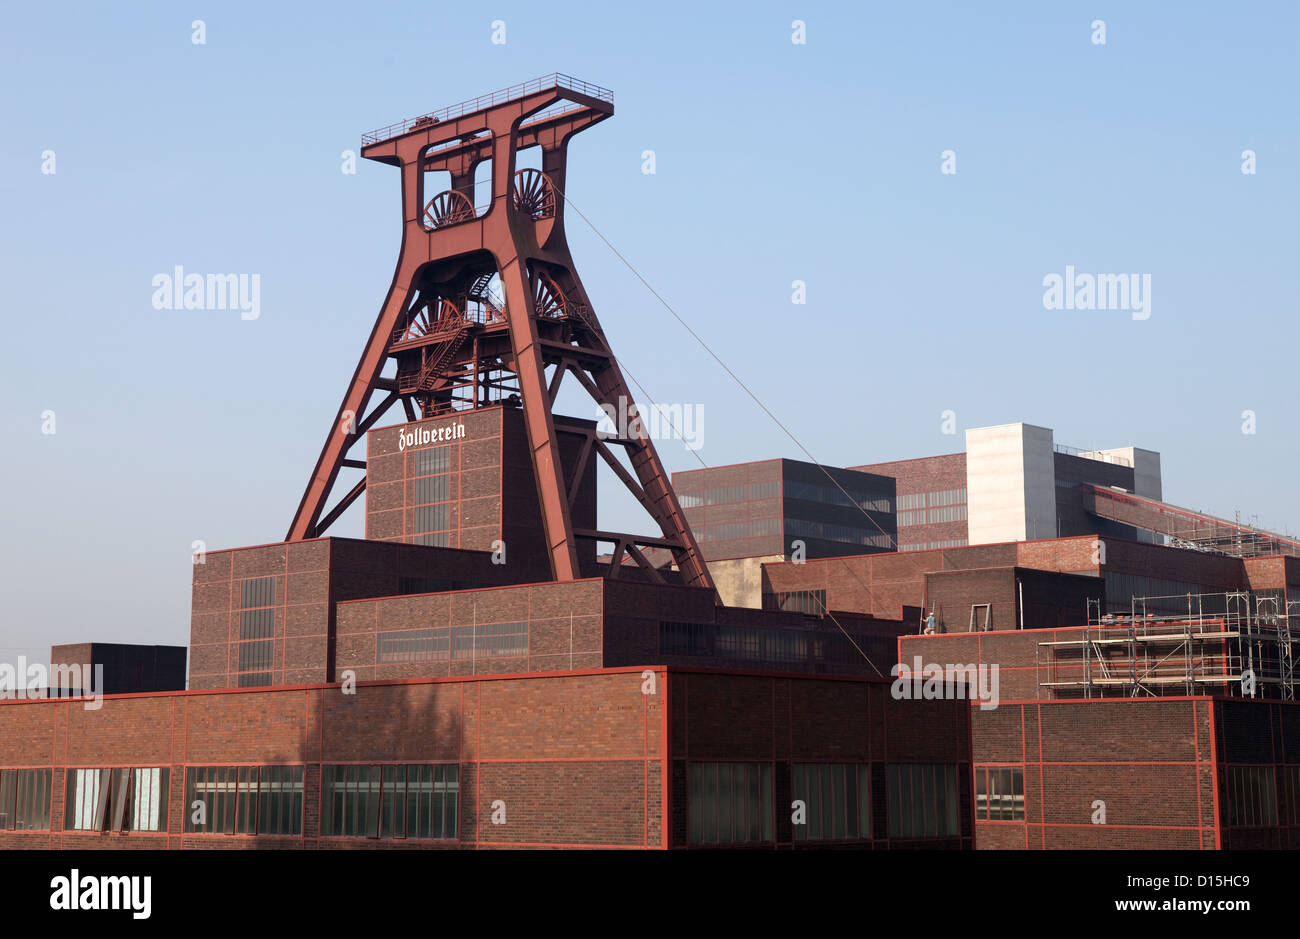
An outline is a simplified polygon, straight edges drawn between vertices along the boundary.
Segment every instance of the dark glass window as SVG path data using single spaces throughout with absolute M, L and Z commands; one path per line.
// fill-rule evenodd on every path
M 169 769 L 164 767 L 67 770 L 64 830 L 159 832 L 166 830 Z
M 322 835 L 347 837 L 440 839 L 456 837 L 458 802 L 458 764 L 412 764 L 408 765 L 323 766 Z
M 957 767 L 951 764 L 887 764 L 887 812 L 890 838 L 918 838 L 954 836 L 959 834 Z
M 252 611 L 241 611 L 240 616 L 240 640 L 269 638 L 273 636 L 274 632 L 275 608 L 266 608 Z
M 50 813 L 52 769 L 0 769 L 0 830 L 48 830 L 50 825 Z
M 1024 820 L 1025 813 L 1023 767 L 975 767 L 976 794 L 976 820 Z
M 1228 766 L 1227 770 L 1229 825 L 1233 827 L 1272 827 L 1277 825 L 1278 817 L 1275 773 L 1273 766 Z
M 713 627 L 703 624 L 672 622 L 660 622 L 660 650 L 661 654 L 680 655 L 709 655 L 712 651 L 712 641 Z
M 418 505 L 447 501 L 449 497 L 449 475 L 416 478 L 412 483 L 411 504 Z
M 771 765 L 767 763 L 690 763 L 688 770 L 688 837 L 692 844 L 736 844 L 769 842 L 773 840 Z
M 793 825 L 795 841 L 846 840 L 863 840 L 872 838 L 869 792 L 870 764 L 795 764 L 792 768 L 793 798 L 805 802 L 805 823 Z
M 418 534 L 446 530 L 449 525 L 449 504 L 445 504 L 416 507 L 413 511 L 413 519 L 414 531 Z
M 778 592 L 766 595 L 766 608 L 791 612 L 797 612 L 822 616 L 826 611 L 826 590 L 803 590 Z
M 274 640 L 263 640 L 261 641 L 243 642 L 239 644 L 239 671 L 244 672 L 270 670 L 273 661 L 274 645 Z
M 200 766 L 187 768 L 185 790 L 186 831 L 195 833 L 300 835 L 302 831 L 304 767 L 300 766 Z
M 240 608 L 245 609 L 273 606 L 275 605 L 275 577 L 265 577 L 246 580 L 241 582 L 241 599 Z

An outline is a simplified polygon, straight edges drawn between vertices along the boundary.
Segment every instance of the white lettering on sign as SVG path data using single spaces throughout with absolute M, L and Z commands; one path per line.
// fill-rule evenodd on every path
M 435 428 L 429 427 L 415 427 L 411 429 L 405 429 L 399 432 L 399 451 L 403 451 L 407 448 L 461 439 L 466 436 L 466 429 L 462 422 Z

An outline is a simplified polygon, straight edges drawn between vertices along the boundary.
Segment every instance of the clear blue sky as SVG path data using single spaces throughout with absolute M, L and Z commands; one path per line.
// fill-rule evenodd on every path
M 921 3 L 838 5 L 797 3 L 695 4 L 25 4 L 8 6 L 0 33 L 0 266 L 8 305 L 0 357 L 4 459 L 0 463 L 0 658 L 45 657 L 50 643 L 90 640 L 186 643 L 192 541 L 217 549 L 281 539 L 389 283 L 399 242 L 397 172 L 362 160 L 356 176 L 340 173 L 340 155 L 370 129 L 556 70 L 614 89 L 617 116 L 574 141 L 568 195 L 825 464 L 846 465 L 960 450 L 962 438 L 940 434 L 940 412 L 955 410 L 959 429 L 1021 420 L 1054 428 L 1058 442 L 1084 447 L 1139 445 L 1161 451 L 1167 500 L 1298 530 L 1296 208 L 1300 203 L 1300 16 L 1294 3 Z M 569 237 L 583 279 L 620 358 L 656 400 L 704 407 L 704 460 L 711 465 L 799 453 L 576 218 Z M 153 310 L 151 278 L 178 265 L 195 272 L 261 274 L 261 319 L 243 322 L 235 312 Z M 1070 264 L 1081 271 L 1151 274 L 1151 318 L 1136 322 L 1126 311 L 1045 311 L 1042 278 Z M 679 443 L 660 446 L 670 470 L 700 465 Z M 636 525 L 625 501 L 610 501 L 603 525 Z M 956 150 L 957 175 L 940 174 L 941 153 Z M 1257 152 L 1257 175 L 1241 174 L 1242 150 Z M 807 305 L 790 304 L 794 279 L 807 282 Z M 806 21 L 807 45 L 791 44 L 792 20 Z M 1107 44 L 1092 44 L 1090 22 L 1105 19 Z M 194 18 L 206 21 L 206 45 L 190 43 Z M 1257 412 L 1257 434 L 1241 434 L 1243 410 Z M 506 44 L 491 44 L 492 20 L 506 21 Z M 657 173 L 640 172 L 644 149 L 656 151 Z M 56 412 L 56 435 L 41 434 L 43 411 Z M 41 174 L 44 150 L 56 152 L 56 174 Z

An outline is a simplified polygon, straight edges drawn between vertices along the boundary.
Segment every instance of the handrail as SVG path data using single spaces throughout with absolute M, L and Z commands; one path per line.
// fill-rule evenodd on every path
M 457 118 L 525 97 L 550 88 L 564 88 L 598 100 L 613 103 L 613 91 L 557 72 L 465 101 L 407 120 L 395 123 L 362 135 L 362 147 L 395 137 L 419 126 L 430 125 L 451 119 Z

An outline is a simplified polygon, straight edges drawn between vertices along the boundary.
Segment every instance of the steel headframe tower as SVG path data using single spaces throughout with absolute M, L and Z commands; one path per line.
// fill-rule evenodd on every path
M 364 135 L 362 156 L 401 168 L 403 232 L 400 255 L 389 291 L 287 535 L 288 542 L 320 536 L 365 490 L 364 477 L 326 513 L 326 504 L 342 467 L 365 469 L 365 461 L 349 458 L 351 447 L 399 400 L 408 420 L 517 400 L 523 409 L 553 575 L 559 581 L 582 577 L 575 539 L 593 539 L 615 545 L 608 575 L 617 577 L 626 555 L 657 579 L 663 579 L 641 548 L 669 549 L 686 583 L 713 589 L 713 582 L 658 456 L 639 420 L 612 437 L 589 432 L 571 478 L 565 478 L 552 411 L 563 378 L 569 373 L 607 413 L 625 414 L 634 401 L 576 272 L 563 229 L 567 145 L 572 135 L 613 115 L 612 91 L 555 74 Z M 657 522 L 663 537 L 574 529 L 569 510 L 593 447 Z M 485 207 L 475 207 L 475 170 L 490 160 L 491 200 Z M 541 169 L 515 169 L 518 152 L 539 147 Z M 425 191 L 426 173 L 448 172 L 451 188 L 435 193 Z M 615 455 L 610 444 L 622 447 L 631 470 Z M 395 376 L 382 376 L 389 359 L 396 360 Z M 376 390 L 387 394 L 371 407 Z

